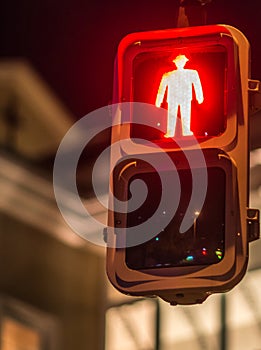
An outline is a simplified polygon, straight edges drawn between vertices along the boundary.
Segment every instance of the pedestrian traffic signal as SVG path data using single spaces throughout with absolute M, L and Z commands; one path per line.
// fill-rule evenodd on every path
M 174 304 L 190 304 L 202 302 L 211 293 L 228 291 L 242 279 L 247 267 L 249 241 L 258 237 L 259 218 L 257 210 L 248 208 L 248 173 L 249 169 L 248 118 L 249 43 L 243 34 L 235 28 L 224 25 L 211 25 L 130 34 L 120 42 L 115 64 L 114 99 L 115 104 L 113 108 L 114 126 L 112 130 L 112 145 L 116 145 L 111 154 L 110 208 L 108 217 L 107 250 L 107 273 L 113 285 L 122 292 L 134 295 L 156 295 Z

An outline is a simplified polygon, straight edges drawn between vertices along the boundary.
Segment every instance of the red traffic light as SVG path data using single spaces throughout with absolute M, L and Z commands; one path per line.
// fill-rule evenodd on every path
M 169 137 L 180 137 L 193 135 L 201 142 L 213 137 L 219 137 L 227 132 L 228 124 L 234 123 L 234 136 L 230 135 L 230 140 L 236 135 L 235 121 L 232 117 L 235 112 L 236 95 L 235 50 L 234 41 L 226 27 L 216 25 L 199 27 L 137 33 L 126 36 L 120 43 L 117 58 L 117 68 L 115 78 L 115 89 L 114 102 L 143 102 L 158 106 L 166 109 L 166 114 L 161 118 L 155 121 L 155 129 L 160 126 L 162 130 L 152 130 L 140 125 L 141 118 L 149 118 L 149 116 L 138 116 L 134 114 L 130 116 L 130 135 L 133 139 L 141 137 L 157 142 Z

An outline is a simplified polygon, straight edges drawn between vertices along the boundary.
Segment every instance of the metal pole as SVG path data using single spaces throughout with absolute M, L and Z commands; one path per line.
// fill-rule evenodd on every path
M 158 299 L 156 299 L 156 307 L 155 324 L 155 350 L 160 350 L 160 325 L 161 321 L 160 316 L 160 304 Z
M 227 325 L 226 320 L 227 310 L 226 295 L 224 294 L 221 295 L 220 310 L 220 316 L 221 314 L 220 321 L 221 325 L 220 332 L 220 350 L 227 350 Z
M 178 17 L 177 23 L 177 27 L 184 27 L 193 26 L 206 25 L 207 23 L 207 5 L 213 1 L 211 0 L 180 0 L 179 12 Z

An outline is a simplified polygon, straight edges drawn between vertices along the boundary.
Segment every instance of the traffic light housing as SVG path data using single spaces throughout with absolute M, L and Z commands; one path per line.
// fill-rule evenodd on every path
M 248 122 L 249 44 L 244 35 L 235 28 L 223 25 L 184 28 L 129 34 L 120 44 L 115 62 L 115 73 L 113 114 L 112 145 L 117 145 L 111 153 L 110 208 L 108 218 L 107 243 L 107 275 L 116 288 L 126 294 L 151 296 L 156 295 L 173 304 L 191 304 L 203 302 L 210 294 L 229 290 L 241 280 L 247 268 L 249 241 L 258 236 L 259 214 L 257 210 L 249 209 L 248 178 L 249 165 Z M 146 197 L 139 196 L 143 187 L 133 187 L 133 183 L 146 185 Z M 137 206 L 129 204 L 136 196 L 142 198 Z

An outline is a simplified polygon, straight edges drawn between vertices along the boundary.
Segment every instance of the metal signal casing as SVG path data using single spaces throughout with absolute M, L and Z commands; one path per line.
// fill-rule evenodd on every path
M 225 25 L 210 25 L 212 26 L 192 27 L 130 34 L 120 43 L 115 65 L 114 101 L 117 105 L 113 112 L 116 124 L 112 129 L 112 144 L 118 143 L 117 159 L 112 161 L 110 186 L 111 194 L 109 199 L 112 210 L 108 213 L 107 254 L 107 274 L 112 284 L 123 293 L 138 296 L 158 296 L 173 304 L 193 304 L 202 302 L 213 293 L 228 291 L 240 281 L 246 272 L 248 257 L 248 211 L 249 201 L 248 184 L 249 178 L 248 109 L 249 43 L 243 34 L 235 28 Z M 151 266 L 147 262 L 135 269 L 135 258 L 128 263 L 129 248 L 118 241 L 126 238 L 126 227 L 131 225 L 126 212 L 118 213 L 114 206 L 114 196 L 123 202 L 129 200 L 129 186 L 132 178 L 140 175 L 150 177 L 154 170 L 140 160 L 141 155 L 145 155 L 160 160 L 162 152 L 167 154 L 174 162 L 178 173 L 181 177 L 188 166 L 183 153 L 193 157 L 194 152 L 202 152 L 208 173 L 213 173 L 213 169 L 219 169 L 224 176 L 224 222 L 223 253 L 221 261 L 205 263 L 200 260 L 196 264 L 186 261 L 170 266 Z M 143 68 L 150 62 L 154 68 L 159 55 L 166 57 L 174 51 L 175 55 L 179 53 L 190 53 L 191 60 L 197 62 L 204 53 L 207 58 L 215 56 L 223 60 L 219 67 L 224 68 L 223 76 L 219 90 L 222 96 L 215 96 L 222 101 L 220 121 L 211 129 L 211 123 L 206 119 L 218 115 L 212 110 L 216 103 L 214 97 L 215 85 L 207 85 L 209 77 L 205 77 L 205 86 L 202 90 L 214 89 L 207 94 L 209 105 L 201 110 L 196 117 L 194 137 L 195 143 L 181 137 L 181 142 L 176 142 L 175 137 L 169 140 L 163 139 L 162 119 L 166 113 L 162 112 L 157 119 L 151 121 L 155 108 L 151 106 L 151 113 L 144 113 L 145 122 L 139 120 L 143 115 L 136 116 L 132 103 L 144 103 L 148 106 L 153 104 L 155 99 L 155 90 L 149 98 L 140 88 L 135 87 L 135 76 L 142 81 Z M 199 115 L 205 118 L 204 127 L 207 132 L 201 131 Z M 208 208 L 204 208 L 206 213 L 211 213 L 211 199 Z M 193 164 L 192 173 L 202 166 Z M 162 125 L 157 129 L 156 124 Z M 142 135 L 144 140 L 139 142 Z M 134 245 L 131 250 L 136 250 Z

